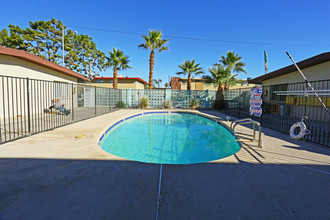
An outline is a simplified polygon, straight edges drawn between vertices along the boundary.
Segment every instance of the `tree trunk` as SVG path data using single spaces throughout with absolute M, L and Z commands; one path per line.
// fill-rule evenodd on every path
M 218 87 L 217 93 L 216 96 L 215 106 L 213 106 L 217 109 L 225 109 L 225 102 L 224 98 L 223 85 L 220 83 Z
M 153 75 L 154 59 L 154 51 L 152 50 L 150 54 L 149 65 L 149 88 L 152 89 L 153 87 Z
M 117 80 L 118 82 L 117 75 L 117 67 L 114 67 L 113 80 L 113 88 L 116 89 L 117 89 Z
M 229 90 L 229 86 L 226 82 L 224 89 L 225 90 Z
M 223 87 L 221 83 L 220 83 L 218 87 L 217 93 L 222 94 L 223 94 Z
M 191 90 L 191 75 L 189 72 L 188 77 L 188 79 L 187 90 Z
M 90 61 L 89 62 L 89 74 L 88 74 L 90 79 L 92 79 L 92 66 L 91 68 L 92 65 Z

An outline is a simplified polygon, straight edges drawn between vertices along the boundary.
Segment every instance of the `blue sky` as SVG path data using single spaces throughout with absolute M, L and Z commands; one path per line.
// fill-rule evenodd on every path
M 219 60 L 220 55 L 224 55 L 228 50 L 233 50 L 243 57 L 248 75 L 240 74 L 240 78 L 255 77 L 264 73 L 264 62 L 263 51 L 266 50 L 268 57 L 268 70 L 273 71 L 292 63 L 284 52 L 289 51 L 296 62 L 321 53 L 330 51 L 330 0 L 307 1 L 303 0 L 297 1 L 258 1 L 254 0 L 246 1 L 220 1 L 215 0 L 191 1 L 175 1 L 171 0 L 163 1 L 95 1 L 7 1 L 1 2 L 0 28 L 6 28 L 8 24 L 19 25 L 26 28 L 28 21 L 47 20 L 53 17 L 62 21 L 65 25 L 131 32 L 147 34 L 148 29 L 154 29 L 161 30 L 165 36 L 174 36 L 255 43 L 270 43 L 268 44 L 243 44 L 176 39 L 169 37 L 169 50 L 155 56 L 154 78 L 160 78 L 165 82 L 179 70 L 177 66 L 185 60 L 194 59 L 200 63 L 206 73 L 208 68 Z M 93 38 L 99 49 L 106 52 L 114 47 L 121 49 L 130 57 L 132 69 L 121 72 L 122 76 L 139 77 L 148 80 L 149 64 L 149 51 L 138 49 L 137 45 L 143 42 L 139 35 L 134 35 L 96 31 L 78 28 L 68 27 L 82 34 L 87 34 Z M 101 76 L 111 76 L 113 72 L 109 69 Z M 272 45 L 270 44 L 290 44 L 288 45 Z M 308 46 L 294 46 L 297 44 Z

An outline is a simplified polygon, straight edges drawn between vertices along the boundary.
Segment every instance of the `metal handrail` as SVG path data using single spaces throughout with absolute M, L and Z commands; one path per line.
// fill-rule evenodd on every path
M 246 119 L 241 119 L 233 121 L 230 126 L 233 131 L 235 135 L 235 136 L 239 138 L 237 141 L 244 141 L 240 139 L 243 139 L 253 142 L 258 142 L 258 147 L 262 148 L 261 131 L 261 126 L 259 122 L 255 121 L 250 118 L 244 118 Z M 245 124 L 253 124 L 253 135 L 249 134 L 242 133 L 238 132 L 236 133 L 235 131 L 235 127 L 238 125 L 242 125 Z M 256 139 L 256 125 L 258 126 L 259 134 L 258 139 Z M 254 138 L 245 137 L 246 136 L 250 136 Z M 241 136 L 240 135 L 245 135 L 245 136 Z M 241 134 L 239 135 L 236 134 L 238 134 Z

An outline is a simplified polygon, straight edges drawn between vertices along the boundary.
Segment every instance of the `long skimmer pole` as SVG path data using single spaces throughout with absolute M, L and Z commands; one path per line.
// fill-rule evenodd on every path
M 325 109 L 328 114 L 330 114 L 329 110 L 322 100 L 312 86 L 303 73 L 293 59 L 287 51 L 286 53 L 289 57 L 297 69 L 298 71 L 302 76 L 307 84 L 315 94 L 318 99 L 322 105 Z

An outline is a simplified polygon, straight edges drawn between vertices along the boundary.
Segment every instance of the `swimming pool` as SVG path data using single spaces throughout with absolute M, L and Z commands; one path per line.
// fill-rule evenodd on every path
M 106 130 L 100 139 L 99 144 L 104 151 L 123 158 L 143 162 L 163 164 L 187 164 L 200 163 L 220 159 L 234 154 L 240 150 L 240 144 L 235 139 L 234 135 L 225 127 L 215 121 L 195 114 L 166 112 L 148 112 L 132 116 L 119 121 Z

